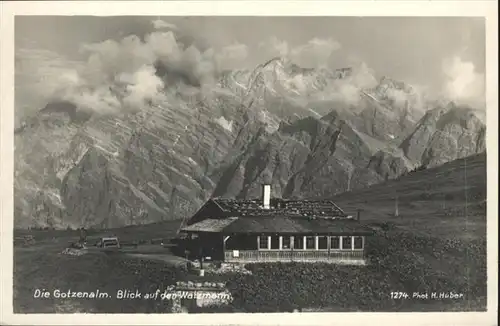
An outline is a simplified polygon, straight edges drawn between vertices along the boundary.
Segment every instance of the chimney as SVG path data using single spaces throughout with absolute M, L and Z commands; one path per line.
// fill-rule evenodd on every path
M 271 189 L 271 185 L 267 184 L 264 184 L 262 188 L 262 200 L 264 209 L 270 209 L 270 205 Z
M 357 221 L 360 221 L 361 210 L 359 208 L 357 211 Z

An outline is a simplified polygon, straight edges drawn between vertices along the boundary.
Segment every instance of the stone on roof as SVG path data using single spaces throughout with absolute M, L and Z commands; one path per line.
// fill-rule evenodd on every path
M 288 200 L 277 198 L 271 198 L 271 207 L 268 209 L 264 209 L 262 205 L 262 201 L 257 199 L 245 200 L 241 200 L 218 198 L 214 198 L 213 200 L 222 211 L 228 213 L 240 216 L 252 216 L 275 215 L 317 216 L 342 217 L 347 217 L 344 211 L 331 200 Z

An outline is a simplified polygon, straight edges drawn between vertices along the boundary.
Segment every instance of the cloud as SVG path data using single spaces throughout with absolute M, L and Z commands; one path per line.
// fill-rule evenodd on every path
M 275 37 L 271 37 L 269 40 L 260 43 L 258 49 L 260 51 L 264 51 L 264 55 L 269 59 L 276 57 L 285 57 L 289 55 L 289 47 L 287 42 L 286 41 L 282 41 L 280 40 Z
M 69 87 L 73 87 L 80 83 L 79 76 L 77 70 L 82 66 L 82 62 L 72 61 L 56 53 L 42 49 L 30 48 L 18 48 L 15 54 L 15 107 L 16 125 L 25 115 L 30 115 L 44 106 L 51 97 L 51 95 L 61 91 L 62 88 Z
M 151 66 L 145 65 L 132 74 L 123 73 L 117 78 L 126 84 L 126 94 L 123 100 L 124 103 L 130 105 L 128 106 L 137 107 L 143 105 L 147 101 L 156 101 L 162 97 L 161 91 L 164 85 L 161 79 L 155 74 L 155 69 Z
M 113 114 L 126 109 L 137 110 L 147 101 L 155 100 L 159 95 L 163 84 L 162 80 L 155 75 L 154 63 L 157 58 L 154 47 L 150 44 L 145 43 L 135 36 L 128 36 L 119 41 L 109 40 L 99 43 L 83 45 L 80 50 L 88 58 L 86 62 L 76 62 L 70 61 L 52 52 L 38 49 L 21 49 L 17 51 L 16 55 L 20 64 L 16 72 L 22 86 L 15 91 L 20 95 L 27 93 L 33 98 L 37 98 L 37 110 L 51 100 L 69 100 L 83 110 L 89 110 L 103 114 Z
M 314 38 L 307 43 L 294 48 L 290 52 L 290 56 L 291 60 L 300 66 L 305 67 L 314 67 L 327 65 L 333 53 L 341 48 L 341 44 L 332 39 L 324 39 Z
M 280 40 L 275 37 L 271 37 L 270 39 L 259 44 L 259 51 L 263 51 L 268 59 L 275 57 L 284 57 L 289 59 L 296 64 L 303 67 L 315 67 L 328 65 L 335 51 L 339 50 L 342 47 L 340 43 L 332 39 L 326 39 L 314 38 L 303 44 L 293 47 L 291 46 L 285 41 Z
M 393 101 L 393 102 L 396 106 L 401 107 L 405 106 L 406 104 L 409 100 L 409 94 L 402 90 L 391 88 L 385 92 L 385 96 L 389 99 Z
M 73 102 L 75 104 L 81 109 L 90 110 L 98 112 L 102 114 L 112 114 L 117 112 L 122 108 L 121 102 L 117 96 L 108 88 L 104 86 L 100 86 L 95 88 L 90 91 L 86 90 L 73 92 L 68 92 L 62 95 L 62 99 Z
M 178 40 L 186 40 L 176 26 L 162 20 L 158 19 L 151 22 L 155 30 L 141 37 L 134 35 L 130 35 L 117 40 L 111 39 L 100 42 L 80 45 L 80 53 L 87 59 L 82 62 L 72 62 L 54 53 L 33 48 L 18 52 L 20 61 L 26 69 L 15 69 L 25 76 L 24 84 L 32 88 L 26 92 L 34 93 L 41 103 L 53 99 L 62 99 L 74 102 L 78 107 L 105 114 L 119 112 L 123 110 L 138 110 L 143 104 L 160 99 L 162 92 L 165 88 L 178 88 L 179 84 L 196 87 L 202 92 L 213 87 L 222 71 L 247 68 L 248 62 L 255 54 L 264 55 L 266 60 L 278 56 L 286 57 L 299 65 L 309 66 L 326 64 L 334 52 L 340 48 L 340 44 L 332 39 L 320 39 L 316 38 L 292 48 L 286 41 L 271 38 L 256 48 L 250 48 L 245 44 L 236 42 L 217 48 L 208 47 L 201 49 L 194 44 L 185 44 Z M 298 77 L 289 81 L 291 87 L 304 91 L 308 84 Z
M 213 83 L 217 68 L 215 56 L 220 60 L 231 59 L 235 61 L 244 57 L 245 47 L 233 45 L 216 54 L 210 49 L 202 52 L 193 45 L 186 47 L 178 41 L 172 31 L 155 31 L 146 35 L 143 40 L 134 35 L 125 37 L 120 40 L 107 40 L 102 42 L 82 45 L 79 51 L 88 59 L 83 62 L 72 62 L 52 52 L 36 49 L 20 49 L 16 54 L 19 68 L 15 70 L 20 84 L 25 86 L 18 89 L 19 95 L 28 93 L 38 100 L 40 107 L 52 99 L 62 99 L 73 102 L 81 109 L 85 109 L 104 114 L 111 114 L 126 110 L 138 110 L 146 103 L 160 100 L 165 86 L 177 86 L 165 84 L 170 75 L 186 76 L 189 81 L 195 85 Z M 157 69 L 158 62 L 166 69 L 160 73 Z
M 174 24 L 172 24 L 160 19 L 156 19 L 151 22 L 154 28 L 157 29 L 168 29 L 177 30 L 177 26 Z
M 146 35 L 144 44 L 142 44 L 147 50 L 149 54 L 149 52 L 153 53 L 155 57 L 164 61 L 169 62 L 173 64 L 178 63 L 182 59 L 183 49 L 183 44 L 177 42 L 174 32 L 169 31 L 167 32 L 154 32 Z
M 358 88 L 371 88 L 377 85 L 378 83 L 374 70 L 368 66 L 365 62 L 361 62 L 354 66 L 350 75 L 345 79 L 341 79 L 341 81 L 345 81 L 351 83 Z
M 360 62 L 353 66 L 349 73 L 343 78 L 339 78 L 335 79 L 327 78 L 327 84 L 323 90 L 316 96 L 324 100 L 338 101 L 350 105 L 358 105 L 362 98 L 362 91 L 375 87 L 378 83 L 378 82 L 374 75 L 374 71 L 364 62 Z
M 236 69 L 242 67 L 249 54 L 249 50 L 247 45 L 239 43 L 234 43 L 224 47 L 216 54 L 215 58 L 217 62 L 217 66 L 222 70 Z
M 302 67 L 320 67 L 329 66 L 328 69 L 318 69 L 314 75 L 302 74 L 289 75 L 286 67 L 284 67 L 284 79 L 272 87 L 283 87 L 290 92 L 290 98 L 298 94 L 299 98 L 315 100 L 333 100 L 355 105 L 360 102 L 362 90 L 376 86 L 378 82 L 373 71 L 363 62 L 355 63 L 350 74 L 344 78 L 335 79 L 327 73 L 332 71 L 333 58 L 341 46 L 336 40 L 314 38 L 303 44 L 292 46 L 286 42 L 273 37 L 253 48 L 241 43 L 234 42 L 225 46 L 200 48 L 195 43 L 185 44 L 180 41 L 179 31 L 161 29 L 169 23 L 155 21 L 154 25 L 159 28 L 141 37 L 131 35 L 120 39 L 82 45 L 80 51 L 87 59 L 77 64 L 53 54 L 37 54 L 40 60 L 31 69 L 36 69 L 38 92 L 46 99 L 63 99 L 75 103 L 78 107 L 104 114 L 139 110 L 145 105 L 165 100 L 167 95 L 174 93 L 186 97 L 200 96 L 206 98 L 215 94 L 214 88 L 222 71 L 248 67 L 248 62 L 258 55 L 260 64 L 274 57 L 282 57 Z M 314 86 L 318 78 L 324 78 L 326 84 L 319 89 Z M 399 103 L 404 101 L 403 94 L 389 94 Z M 35 55 L 37 50 L 31 50 L 31 56 Z
M 475 106 L 483 106 L 485 101 L 485 78 L 484 74 L 476 72 L 475 66 L 472 62 L 464 61 L 457 56 L 443 60 L 442 68 L 445 78 L 445 82 L 443 92 L 446 98 L 460 104 Z

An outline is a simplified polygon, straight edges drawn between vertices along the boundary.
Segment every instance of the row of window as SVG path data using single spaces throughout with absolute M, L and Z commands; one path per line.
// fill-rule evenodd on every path
M 309 250 L 315 250 L 328 249 L 328 237 L 330 240 L 330 248 L 333 249 L 344 250 L 363 249 L 364 241 L 363 237 L 359 236 L 329 236 L 331 237 L 323 236 L 259 236 L 258 244 L 259 244 L 258 250 L 275 250 L 286 249 Z

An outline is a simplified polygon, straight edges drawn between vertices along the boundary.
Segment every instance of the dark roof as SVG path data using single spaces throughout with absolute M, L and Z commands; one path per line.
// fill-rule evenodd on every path
M 191 232 L 217 232 L 229 234 L 234 233 L 300 233 L 339 234 L 362 235 L 369 235 L 373 233 L 373 230 L 363 225 L 356 220 L 349 218 L 312 218 L 285 216 L 246 216 L 244 217 L 234 217 L 219 219 L 207 219 L 183 228 L 182 231 Z
M 213 219 L 209 218 L 194 224 L 182 228 L 183 231 L 192 232 L 222 232 L 225 227 L 229 225 L 237 219 L 235 216 L 230 218 Z
M 269 209 L 264 209 L 262 205 L 262 200 L 258 199 L 244 200 L 240 200 L 219 198 L 212 199 L 223 212 L 238 216 L 277 216 L 281 215 L 292 216 L 313 216 L 336 217 L 347 217 L 344 211 L 331 200 L 288 200 L 277 198 L 271 198 L 270 207 Z

